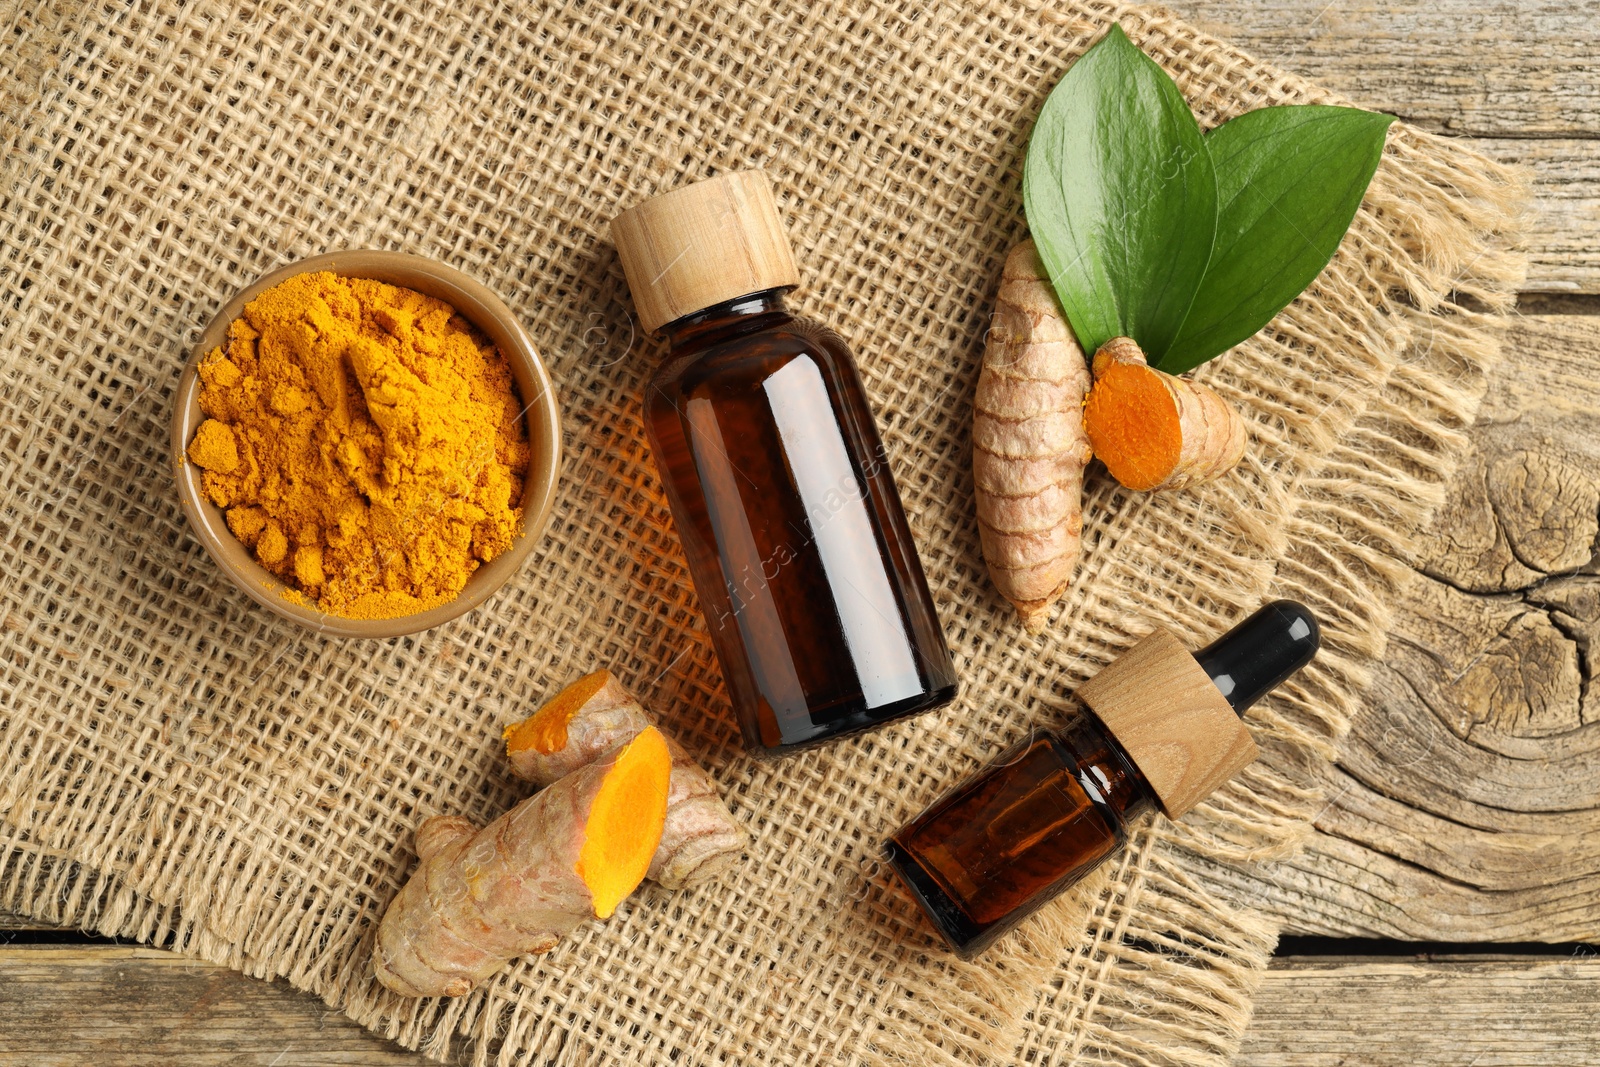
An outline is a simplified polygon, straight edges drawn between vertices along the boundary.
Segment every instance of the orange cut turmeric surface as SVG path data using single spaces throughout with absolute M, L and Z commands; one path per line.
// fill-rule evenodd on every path
M 507 757 L 514 775 L 548 787 L 563 780 L 652 728 L 651 717 L 611 671 L 602 668 L 571 683 L 527 719 L 503 729 Z M 672 758 L 667 816 L 647 876 L 668 890 L 685 888 L 710 882 L 737 864 L 750 838 L 723 802 L 714 781 L 681 747 L 669 742 Z
M 379 282 L 320 272 L 295 276 L 256 297 L 230 327 L 227 346 L 211 351 L 200 365 L 202 421 L 188 447 L 188 459 L 203 469 L 204 492 L 224 513 L 228 527 L 266 569 L 286 582 L 286 595 L 302 596 L 331 614 L 354 618 L 394 618 L 453 600 L 476 569 L 508 548 L 521 528 L 523 480 L 531 455 L 509 364 L 450 305 L 419 293 Z
M 1085 405 L 1085 422 L 1095 455 L 1102 460 L 1122 484 L 1134 490 L 1150 490 L 1166 481 L 1178 464 L 1183 446 L 1177 402 L 1160 377 L 1145 365 L 1112 362 L 1099 370 L 1095 389 L 1090 392 Z
M 1083 427 L 1095 455 L 1124 487 L 1142 491 L 1178 489 L 1222 477 L 1242 460 L 1247 440 L 1246 426 L 1237 411 L 1210 387 L 1148 367 L 1144 354 L 1133 338 L 1119 337 L 1107 341 L 1093 356 L 1094 383 L 1083 406 Z
M 673 756 L 661 732 L 651 726 L 598 761 L 578 769 L 524 801 L 482 829 L 460 816 L 433 816 L 416 830 L 417 868 L 383 913 L 373 949 L 373 970 L 381 985 L 405 996 L 463 996 L 519 955 L 547 952 L 587 919 L 606 919 L 643 880 L 660 840 L 667 813 Z
M 669 783 L 673 760 L 663 735 L 651 726 L 622 747 L 590 807 L 584 842 L 574 869 L 590 891 L 594 916 L 607 919 L 645 877 L 662 835 L 668 804 Z
M 547 756 L 561 751 L 567 745 L 569 724 L 573 717 L 583 709 L 588 701 L 611 680 L 608 670 L 600 670 L 589 673 L 567 687 L 530 717 L 517 724 L 505 728 L 504 735 L 509 751 L 530 749 Z

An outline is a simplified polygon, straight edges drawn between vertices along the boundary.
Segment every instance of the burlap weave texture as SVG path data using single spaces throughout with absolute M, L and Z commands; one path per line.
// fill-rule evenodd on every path
M 1276 932 L 1205 880 L 1209 864 L 1245 865 L 1290 849 L 1317 805 L 1311 769 L 1330 756 L 1384 636 L 1385 600 L 1471 416 L 1518 262 L 1513 253 L 1517 176 L 1448 142 L 1399 126 L 1356 224 L 1329 271 L 1267 331 L 1202 372 L 1250 416 L 1252 449 L 1239 474 L 1195 493 L 1138 496 L 1091 477 L 1080 576 L 1044 634 L 1029 639 L 984 576 L 973 515 L 968 424 L 982 337 L 1004 253 L 1024 233 L 1018 182 L 1022 146 L 1043 94 L 1113 17 L 1173 74 L 1206 125 L 1263 104 L 1335 100 L 1157 12 L 1096 3 L 947 5 L 916 0 L 588 5 L 374 0 L 233 3 L 222 0 L 0 0 L 0 566 L 0 907 L 175 947 L 314 992 L 371 1027 L 440 1055 L 462 1034 L 476 1063 L 1060 1064 L 1080 1055 L 1136 1063 L 1220 1064 L 1234 1048 Z M 394 248 L 441 257 L 499 291 L 526 320 L 561 388 L 568 453 L 555 521 L 522 575 L 484 609 L 418 637 L 377 644 L 326 639 L 270 617 L 229 586 L 183 527 L 165 454 L 166 419 L 188 339 L 237 288 L 292 258 L 353 246 Z M 842 331 L 857 351 L 965 687 L 953 708 L 773 764 L 743 756 L 640 425 L 640 387 L 660 346 L 638 333 L 605 225 L 618 209 L 684 181 L 750 165 L 772 174 L 805 277 L 799 306 Z M 1320 664 L 1252 717 L 1265 758 L 1181 826 L 1152 822 L 1117 862 L 976 963 L 949 958 L 878 861 L 883 836 L 1030 727 L 1054 721 L 1071 687 L 1157 622 L 1200 641 L 1269 593 L 1301 596 L 1328 622 Z M 647 887 L 619 911 L 459 1002 L 409 1002 L 383 992 L 369 975 L 371 930 L 412 865 L 410 830 L 431 812 L 490 818 L 524 795 L 500 765 L 499 728 L 598 664 L 613 667 L 713 771 L 756 843 L 737 877 L 688 894 Z

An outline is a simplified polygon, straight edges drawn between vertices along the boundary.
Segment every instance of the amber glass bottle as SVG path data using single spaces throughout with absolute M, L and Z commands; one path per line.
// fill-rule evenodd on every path
M 973 956 L 1119 850 L 1127 841 L 1129 821 L 1157 806 L 1176 819 L 1252 760 L 1257 750 L 1238 718 L 1251 705 L 1309 661 L 1318 647 L 1319 630 L 1308 609 L 1287 600 L 1265 606 L 1193 656 L 1165 630 L 1149 636 L 1078 689 L 1082 705 L 1058 732 L 1030 735 L 975 778 L 943 797 L 894 836 L 886 847 L 891 863 L 947 942 L 962 955 Z
M 791 315 L 782 294 L 798 282 L 767 182 L 759 172 L 746 172 L 688 186 L 639 205 L 613 222 L 613 231 L 644 326 L 664 331 L 671 350 L 646 389 L 646 430 L 746 744 L 758 754 L 776 754 L 947 703 L 957 693 L 954 669 L 854 359 L 836 333 Z

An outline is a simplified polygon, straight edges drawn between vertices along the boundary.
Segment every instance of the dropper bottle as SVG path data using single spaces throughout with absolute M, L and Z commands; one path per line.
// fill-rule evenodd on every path
M 1255 758 L 1258 750 L 1241 720 L 1245 711 L 1310 661 L 1319 647 L 1319 625 L 1305 606 L 1280 599 L 1265 605 L 1205 648 L 1191 654 L 1171 632 L 1157 629 L 1081 686 L 1076 694 L 1082 705 L 1056 733 L 1037 732 L 1012 748 L 988 769 L 939 800 L 892 837 L 886 849 L 893 866 L 951 948 L 971 958 L 1122 848 L 1133 819 L 1158 806 L 1170 819 L 1181 817 Z

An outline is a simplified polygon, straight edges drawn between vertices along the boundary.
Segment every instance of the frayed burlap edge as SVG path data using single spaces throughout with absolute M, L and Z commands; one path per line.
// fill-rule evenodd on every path
M 1212 872 L 1284 858 L 1298 848 L 1325 798 L 1316 780 L 1319 766 L 1335 757 L 1375 663 L 1383 656 L 1394 595 L 1407 578 L 1412 548 L 1439 502 L 1476 412 L 1523 269 L 1516 249 L 1517 207 L 1524 199 L 1523 175 L 1438 138 L 1404 129 L 1391 149 L 1423 160 L 1420 150 L 1452 156 L 1482 179 L 1473 186 L 1441 185 L 1434 194 L 1457 209 L 1418 250 L 1434 263 L 1394 294 L 1406 341 L 1383 387 L 1317 472 L 1297 487 L 1301 498 L 1269 593 L 1304 600 L 1326 620 L 1331 639 L 1315 666 L 1251 716 L 1264 758 L 1182 825 L 1160 820 L 1139 831 L 1127 851 L 1095 883 L 1089 934 L 1053 970 L 1028 1021 L 995 1031 L 1012 1039 L 1020 1063 L 1064 1063 L 1076 1058 L 1154 1065 L 1224 1065 L 1236 1050 L 1279 931 L 1237 887 L 1238 874 L 1213 880 Z M 286 974 L 165 906 L 53 851 L 0 835 L 0 906 L 36 919 L 167 947 L 261 978 L 285 977 L 297 986 L 316 969 L 314 959 Z M 453 1054 L 453 1033 L 467 1034 L 480 1052 L 501 1042 L 493 1011 L 471 1018 L 458 1008 L 447 1012 L 422 1050 L 439 1059 Z M 1069 1056 L 1046 1048 L 1037 1036 L 1065 1025 L 1077 1035 Z M 929 1012 L 928 1026 L 942 1025 L 950 1004 Z M 1036 976 L 1016 975 L 1010 983 L 1026 991 Z M 901 1062 L 887 1046 L 877 1062 Z M 1463 170 L 1439 175 L 1459 183 Z
M 1389 188 L 1381 177 L 1368 203 L 1407 250 L 1389 296 L 1393 330 L 1373 343 L 1386 355 L 1370 387 L 1327 402 L 1339 417 L 1314 421 L 1327 461 L 1263 503 L 1267 515 L 1293 506 L 1293 517 L 1277 527 L 1249 531 L 1258 556 L 1244 561 L 1258 588 L 1304 597 L 1330 617 L 1330 652 L 1301 684 L 1255 715 L 1268 757 L 1183 827 L 1160 823 L 1142 832 L 1121 860 L 1078 895 L 1088 905 L 1089 937 L 1047 926 L 1025 936 L 1027 945 L 1073 944 L 1072 954 L 1051 968 L 997 969 L 972 987 L 969 1004 L 939 1006 L 900 1021 L 901 1033 L 939 1043 L 936 1032 L 957 1010 L 983 1029 L 977 1036 L 1012 1043 L 1023 1062 L 1062 1062 L 1078 1052 L 1129 1062 L 1214 1063 L 1235 1045 L 1275 931 L 1206 883 L 1207 864 L 1244 864 L 1286 853 L 1303 834 L 1319 800 L 1309 769 L 1330 757 L 1347 724 L 1370 657 L 1381 652 L 1386 616 L 1383 600 L 1403 574 L 1406 547 L 1432 507 L 1456 449 L 1453 437 L 1470 419 L 1482 370 L 1491 364 L 1503 307 L 1518 274 L 1507 219 L 1520 196 L 1514 175 L 1441 140 L 1401 129 L 1391 139 L 1390 158 L 1423 187 Z M 224 923 L 196 924 L 171 905 L 146 898 L 17 834 L 0 846 L 0 900 L 39 917 L 174 947 L 264 978 L 280 974 L 340 1005 L 339 991 L 356 976 L 323 974 L 315 951 L 285 964 L 252 958 Z M 488 1000 L 450 1005 L 419 1028 L 370 1005 L 351 1014 L 435 1055 L 445 1052 L 455 1032 L 472 1034 L 479 1063 L 517 1026 L 513 1006 Z M 1247 398 L 1249 360 L 1272 358 L 1266 341 L 1232 355 L 1212 382 Z M 988 995 L 1015 997 L 1044 985 L 1029 1020 L 983 1019 Z M 1125 18 L 1131 32 L 1182 33 L 1161 15 L 1108 7 L 1107 14 Z M 302 902 L 287 900 L 255 924 L 260 938 L 291 918 Z M 903 1059 L 887 1037 L 865 1051 L 864 1059 L 888 1063 Z M 1465 293 L 1487 311 L 1470 310 L 1451 300 L 1451 291 Z M 1271 473 L 1269 439 L 1251 462 Z M 951 1046 L 951 1062 L 972 1045 L 968 1039 Z M 1137 504 L 1120 503 L 1121 516 L 1136 519 Z M 512 1040 L 500 1051 L 537 1054 Z M 1222 45 L 1190 35 L 1197 44 L 1228 54 Z M 1047 923 L 1084 914 L 1064 908 Z M 339 929 L 365 921 L 357 915 L 342 918 Z M 1329 100 L 1296 82 L 1295 92 Z M 232 897 L 219 885 L 214 899 Z
M 1465 449 L 1464 433 L 1476 417 L 1526 265 L 1521 249 L 1527 218 L 1529 175 L 1446 139 L 1401 127 L 1388 149 L 1420 183 L 1402 190 L 1377 181 L 1367 205 L 1395 220 L 1414 270 L 1395 279 L 1389 303 L 1399 327 L 1395 357 L 1382 386 L 1316 471 L 1301 480 L 1287 547 L 1266 595 L 1292 597 L 1310 605 L 1326 623 L 1324 650 L 1314 665 L 1250 715 L 1264 757 L 1184 822 L 1157 821 L 1134 844 L 1147 857 L 1124 890 L 1118 927 L 1119 951 L 1106 953 L 1094 990 L 1096 1004 L 1070 1057 L 1036 1055 L 1024 1039 L 1022 1062 L 1094 1061 L 1196 1067 L 1226 1064 L 1237 1050 L 1281 926 L 1257 909 L 1247 887 L 1252 867 L 1298 852 L 1326 800 L 1318 771 L 1335 757 L 1385 648 L 1397 598 L 1413 573 L 1409 565 Z M 1063 993 L 1080 996 L 1081 990 L 1049 990 L 1038 1011 L 1058 1010 Z M 1318 92 L 1328 103 L 1346 102 Z

